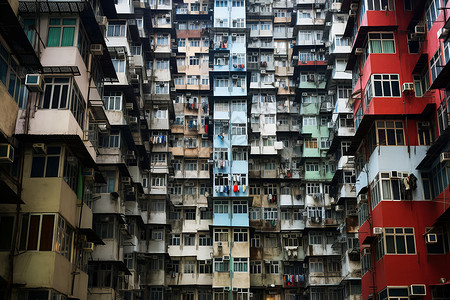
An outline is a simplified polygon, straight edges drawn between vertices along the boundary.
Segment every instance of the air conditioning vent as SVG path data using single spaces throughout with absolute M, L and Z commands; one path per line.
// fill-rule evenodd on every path
M 89 252 L 93 252 L 94 250 L 94 243 L 90 242 L 85 242 L 83 245 L 83 251 Z
M 414 30 L 416 34 L 420 35 L 424 35 L 426 34 L 426 30 L 425 25 L 416 25 L 415 28 L 415 30 Z
M 225 261 L 229 261 L 230 260 L 230 256 L 228 255 L 226 255 L 221 258 Z
M 126 103 L 126 109 L 129 110 L 133 110 L 134 106 L 133 107 L 133 103 Z
M 28 74 L 26 75 L 25 84 L 26 86 L 30 92 L 43 92 L 44 88 L 44 83 L 43 78 L 41 74 Z
M 137 125 L 138 119 L 138 118 L 134 116 L 130 116 L 132 117 L 129 117 L 129 124 L 132 125 Z
M 0 163 L 5 162 L 13 162 L 14 160 L 14 148 L 9 144 L 0 144 Z

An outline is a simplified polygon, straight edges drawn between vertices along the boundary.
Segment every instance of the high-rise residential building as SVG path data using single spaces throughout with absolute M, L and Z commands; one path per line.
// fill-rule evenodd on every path
M 450 7 L 444 0 L 393 1 L 377 0 L 166 0 L 112 1 L 2 0 L 0 4 L 0 240 L 0 299 L 39 300 L 57 299 L 114 300 L 283 300 L 450 299 L 448 255 L 449 246 L 450 117 L 449 113 Z

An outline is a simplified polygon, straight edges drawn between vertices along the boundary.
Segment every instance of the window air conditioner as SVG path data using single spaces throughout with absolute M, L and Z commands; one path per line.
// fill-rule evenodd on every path
M 404 84 L 403 82 L 402 88 L 402 92 L 405 93 L 413 92 L 414 90 L 414 84 L 411 82 L 405 82 Z
M 90 50 L 93 55 L 103 55 L 103 45 L 101 44 L 91 44 L 90 46 Z
M 89 252 L 93 252 L 94 250 L 94 243 L 90 242 L 87 242 L 83 244 L 83 251 Z
M 440 161 L 441 163 L 450 161 L 450 152 L 444 152 L 440 154 Z
M 230 256 L 228 255 L 224 256 L 221 258 L 225 261 L 229 261 L 230 260 Z
M 345 208 L 341 205 L 336 205 L 335 210 L 338 211 L 343 211 L 344 209 Z
M 43 77 L 41 74 L 28 74 L 26 75 L 25 84 L 26 86 L 30 92 L 43 92 L 44 88 L 44 84 Z
M 304 92 L 303 91 L 302 96 L 308 96 L 308 93 L 306 92 Z
M 126 103 L 126 109 L 129 110 L 133 110 L 133 106 L 134 108 L 133 103 Z
M 381 235 L 383 232 L 383 228 L 381 227 L 374 227 L 373 230 L 373 234 L 376 235 Z
M 122 180 L 122 184 L 127 185 L 131 185 L 131 178 L 129 177 L 123 177 Z
M 47 148 L 46 144 L 42 143 L 37 143 L 33 144 L 33 149 L 35 153 L 40 154 L 46 154 L 47 150 Z
M 224 287 L 223 290 L 226 291 L 230 291 L 230 287 Z
M 414 30 L 416 34 L 420 35 L 424 35 L 426 34 L 426 30 L 425 25 L 416 25 Z
M 14 148 L 9 144 L 0 144 L 0 163 L 3 162 L 13 162 L 14 160 Z
M 426 289 L 425 284 L 414 284 L 409 287 L 409 295 L 412 296 L 426 296 Z
M 356 48 L 355 50 L 355 54 L 358 55 L 362 55 L 364 53 L 364 49 L 362 48 Z
M 136 125 L 138 120 L 137 117 L 133 116 L 129 117 L 129 124 L 132 125 Z

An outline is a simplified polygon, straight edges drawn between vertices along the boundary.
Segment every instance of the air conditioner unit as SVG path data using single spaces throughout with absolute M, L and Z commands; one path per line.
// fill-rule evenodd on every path
M 369 255 L 371 254 L 370 248 L 364 248 L 362 251 L 362 256 Z
M 231 290 L 233 290 L 233 292 L 237 292 L 238 290 L 239 289 L 235 287 Z
M 280 141 L 276 141 L 278 142 L 274 142 L 274 149 L 277 150 L 283 150 L 284 148 L 284 143 Z
M 426 243 L 429 244 L 437 243 L 438 242 L 437 239 L 437 234 L 433 233 L 429 233 L 427 234 L 426 235 Z
M 13 162 L 14 160 L 14 148 L 9 144 L 0 144 L 0 163 L 3 162 Z
M 220 172 L 218 173 L 217 174 L 218 177 L 223 177 L 224 174 Z
M 221 247 L 222 247 L 222 242 L 218 242 L 218 246 Z
M 334 122 L 328 122 L 327 125 L 328 128 L 330 129 L 334 128 Z
M 332 44 L 330 41 L 326 41 L 328 42 L 325 42 L 325 47 L 331 47 L 331 43 Z
M 343 211 L 344 209 L 345 208 L 341 205 L 336 205 L 335 210 L 338 211 Z
M 425 25 L 416 25 L 414 29 L 414 32 L 418 35 L 424 35 L 426 34 L 426 30 Z
M 120 224 L 120 230 L 128 231 L 128 224 Z
M 356 48 L 355 50 L 355 54 L 358 55 L 362 55 L 364 52 L 364 48 Z
M 423 127 L 430 127 L 430 122 L 428 121 L 422 121 L 421 123 L 420 121 L 420 125 Z
M 414 90 L 414 84 L 411 82 L 405 82 L 404 84 L 403 82 L 402 88 L 402 92 L 405 93 L 413 92 Z
M 238 79 L 238 75 L 232 75 L 232 79 Z
M 261 74 L 266 74 L 266 70 L 262 69 L 260 71 Z
M 383 233 L 383 228 L 381 227 L 374 227 L 373 230 L 373 234 L 375 235 L 379 235 Z
M 90 46 L 90 50 L 93 55 L 103 55 L 103 45 L 101 44 L 91 44 Z
M 315 49 L 310 49 L 310 52 L 314 53 L 315 51 Z
M 224 287 L 223 290 L 226 291 L 230 291 L 230 287 Z
M 138 121 L 138 118 L 134 116 L 130 116 L 132 117 L 129 117 L 129 124 L 132 125 L 136 125 Z
M 107 18 L 106 16 L 98 15 L 100 16 L 96 16 L 97 23 L 101 26 L 106 26 L 107 24 Z
M 358 4 L 356 3 L 352 3 L 350 6 L 350 10 L 354 12 L 356 12 L 358 9 Z
M 409 287 L 409 295 L 412 296 L 426 296 L 426 288 L 425 284 L 414 284 Z
M 249 293 L 249 298 L 253 298 L 253 296 L 254 296 L 252 292 Z
M 228 36 L 228 33 L 225 32 L 221 35 L 225 36 Z
M 126 103 L 126 109 L 129 110 L 133 110 L 133 106 L 134 108 L 133 103 Z
M 308 93 L 306 92 L 302 92 L 302 96 L 308 96 Z
M 122 180 L 122 184 L 127 185 L 131 185 L 131 178 L 129 177 L 123 177 Z
M 302 269 L 308 269 L 308 263 L 303 263 L 302 267 L 304 268 Z
M 40 154 L 46 154 L 47 152 L 47 148 L 46 144 L 42 143 L 37 143 L 33 144 L 33 149 L 35 153 Z
M 332 22 L 326 22 L 326 26 L 331 26 L 332 24 Z
M 444 152 L 440 154 L 440 161 L 441 163 L 450 161 L 450 152 Z
M 298 60 L 299 57 L 297 56 L 292 56 L 293 61 L 294 60 Z
M 86 179 L 90 179 L 93 180 L 95 176 L 95 173 L 94 168 L 84 168 L 83 171 L 83 175 Z
M 43 77 L 41 74 L 28 74 L 26 75 L 25 84 L 26 86 L 30 92 L 43 92 L 44 88 L 44 84 Z
M 236 36 L 237 38 L 237 33 L 232 33 L 231 36 L 235 38 Z
M 87 242 L 83 244 L 83 251 L 89 252 L 93 252 L 94 250 L 94 243 L 90 242 Z
M 225 261 L 229 261 L 230 260 L 230 256 L 228 255 L 224 256 L 221 258 Z

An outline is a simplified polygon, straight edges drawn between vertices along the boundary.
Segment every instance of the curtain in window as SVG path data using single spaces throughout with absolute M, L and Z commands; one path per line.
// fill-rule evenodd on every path
M 382 187 L 383 199 L 386 200 L 390 200 L 391 198 L 391 190 L 390 181 L 388 180 L 382 180 Z
M 372 40 L 370 41 L 371 49 L 371 53 L 382 53 L 381 42 L 380 40 Z
M 24 31 L 28 39 L 33 46 L 34 38 L 34 30 L 33 28 L 35 24 L 35 20 L 33 19 L 25 19 L 24 22 Z
M 383 40 L 382 43 L 383 49 L 383 53 L 395 53 L 394 41 L 392 40 Z
M 59 41 L 61 32 L 61 28 L 59 27 L 50 27 L 49 30 L 47 45 L 49 47 L 59 47 Z
M 67 27 L 63 28 L 63 34 L 62 39 L 61 46 L 73 46 L 73 42 L 74 38 L 75 28 L 73 27 Z

